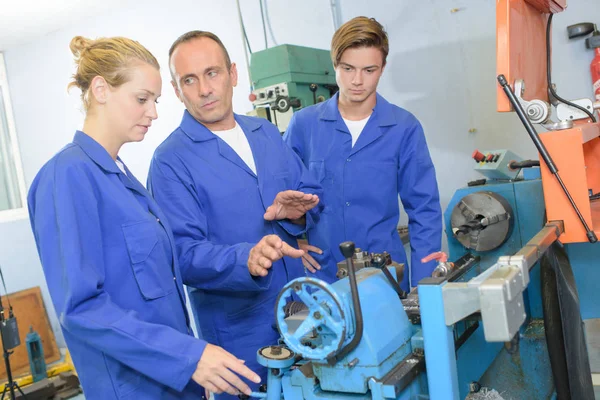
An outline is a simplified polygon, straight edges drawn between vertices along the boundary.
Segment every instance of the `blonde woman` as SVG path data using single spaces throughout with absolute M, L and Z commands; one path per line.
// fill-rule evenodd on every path
M 170 227 L 159 207 L 117 155 L 124 143 L 142 141 L 157 116 L 156 102 L 161 93 L 162 84 L 157 61 L 151 53 L 137 42 L 119 37 L 90 40 L 75 36 L 70 45 L 78 68 L 70 85 L 80 88 L 86 114 L 83 130 L 76 132 L 73 141 L 47 162 L 35 178 L 28 196 L 31 223 L 50 293 L 87 399 L 200 399 L 204 392 L 200 386 L 217 393 L 251 393 L 236 373 L 256 382 L 260 379 L 239 360 L 224 350 L 193 337 L 185 304 L 184 292 Z

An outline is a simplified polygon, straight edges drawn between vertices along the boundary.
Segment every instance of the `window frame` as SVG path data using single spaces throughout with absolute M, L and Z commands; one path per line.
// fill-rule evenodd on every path
M 17 190 L 21 199 L 21 207 L 0 211 L 0 223 L 23 219 L 28 217 L 27 202 L 27 194 L 21 157 L 13 111 L 9 90 L 8 80 L 4 58 L 4 54 L 0 51 L 0 89 L 4 102 L 5 110 L 4 110 L 8 127 L 8 137 L 10 141 L 10 148 L 16 179 Z

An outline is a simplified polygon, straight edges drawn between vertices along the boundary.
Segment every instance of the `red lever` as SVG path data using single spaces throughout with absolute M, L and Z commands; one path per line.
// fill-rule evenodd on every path
M 438 260 L 439 262 L 444 263 L 447 261 L 447 257 L 446 253 L 442 252 L 435 252 L 431 254 L 422 259 L 421 262 L 424 263 L 434 260 Z

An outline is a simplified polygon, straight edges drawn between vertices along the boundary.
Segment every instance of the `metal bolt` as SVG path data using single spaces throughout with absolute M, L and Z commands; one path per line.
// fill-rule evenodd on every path
M 316 320 L 321 319 L 322 316 L 319 311 L 315 311 L 313 315 Z
M 281 347 L 277 346 L 272 346 L 270 347 L 271 353 L 271 355 L 276 356 L 277 356 L 282 354 L 282 350 Z
M 472 393 L 476 393 L 480 391 L 481 390 L 481 386 L 479 382 L 471 382 L 469 385 L 469 391 Z

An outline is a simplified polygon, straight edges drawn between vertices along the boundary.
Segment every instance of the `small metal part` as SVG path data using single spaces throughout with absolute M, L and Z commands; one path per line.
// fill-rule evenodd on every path
M 263 357 L 267 359 L 276 360 L 283 360 L 291 358 L 295 356 L 293 352 L 285 347 L 277 345 L 272 346 L 268 346 L 263 348 L 259 350 L 259 354 Z
M 353 360 L 349 362 L 348 367 L 351 368 L 355 367 L 358 364 L 359 360 L 360 359 L 357 358 L 353 359 Z
M 476 393 L 480 391 L 481 390 L 481 386 L 480 383 L 475 381 L 476 382 L 473 382 L 469 383 L 469 389 L 470 393 Z
M 564 121 L 542 124 L 543 127 L 549 131 L 553 131 L 571 129 L 574 125 L 572 120 L 562 120 Z
M 400 264 L 392 260 L 390 254 L 386 252 L 380 253 L 370 253 L 359 248 L 356 248 L 352 258 L 354 265 L 355 271 L 358 271 L 364 268 L 373 267 L 381 269 L 383 265 L 390 267 L 391 266 L 396 268 L 396 277 L 397 281 L 402 281 L 404 274 L 404 264 Z M 338 263 L 337 266 L 338 270 L 336 275 L 338 279 L 342 279 L 348 276 L 347 265 L 345 260 Z
M 525 110 L 527 117 L 532 123 L 543 124 L 549 121 L 551 108 L 550 109 L 550 104 L 544 101 L 536 99 L 532 100 L 526 100 L 522 97 L 525 91 L 525 85 L 524 81 L 519 79 L 520 80 L 515 80 L 514 87 L 515 96 Z

